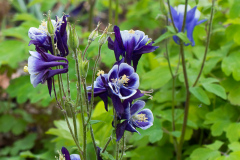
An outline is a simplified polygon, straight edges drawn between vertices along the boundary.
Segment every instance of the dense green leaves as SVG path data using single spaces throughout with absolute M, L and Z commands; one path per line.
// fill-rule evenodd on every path
M 191 93 L 200 101 L 207 105 L 211 104 L 210 103 L 210 101 L 205 91 L 200 87 L 191 87 L 190 90 Z

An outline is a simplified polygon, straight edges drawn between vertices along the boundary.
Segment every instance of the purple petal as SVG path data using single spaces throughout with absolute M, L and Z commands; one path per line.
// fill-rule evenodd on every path
M 65 68 L 61 69 L 49 70 L 49 73 L 47 78 L 53 77 L 54 75 L 58 74 L 67 73 L 68 72 L 68 68 Z
M 124 100 L 122 104 L 124 108 L 124 111 L 122 115 L 121 114 L 121 119 L 130 119 L 131 118 L 130 109 L 130 104 L 128 100 Z
M 147 121 L 142 121 L 138 120 L 134 121 L 136 126 L 144 130 L 152 126 L 153 124 L 153 119 L 154 121 L 153 116 L 153 115 L 151 111 L 152 110 L 146 109 L 143 110 L 137 113 L 138 115 L 140 114 L 144 114 L 147 119 L 145 120 Z
M 113 31 L 114 29 L 115 35 L 115 41 L 117 41 L 120 49 L 123 50 L 125 50 L 125 48 L 123 44 L 122 36 L 121 35 L 120 28 L 118 26 L 114 26 Z
M 132 103 L 132 101 L 141 97 L 145 95 L 142 93 L 141 92 L 138 88 L 137 91 L 134 95 L 127 99 L 129 102 L 130 103 Z
M 115 64 L 109 72 L 108 75 L 108 81 L 111 82 L 116 79 L 118 79 L 118 66 L 116 65 Z
M 131 40 L 129 37 L 129 40 L 127 42 L 126 57 L 126 60 L 129 65 L 131 65 L 132 53 L 133 55 L 134 48 L 136 43 L 135 38 L 131 38 Z
M 107 41 L 108 39 L 108 47 L 110 50 L 114 50 L 114 43 L 112 39 L 110 38 L 112 37 L 108 37 Z
M 105 107 L 106 111 L 108 111 L 108 93 L 106 92 L 102 92 L 104 93 L 99 94 L 99 97 L 103 100 Z
M 117 125 L 116 134 L 116 135 L 117 140 L 115 141 L 119 141 L 122 137 L 124 133 L 126 127 L 128 123 L 128 120 L 125 120 L 125 121 Z
M 207 21 L 207 19 L 203 19 L 203 20 L 198 21 L 196 25 L 198 25 L 206 21 Z
M 129 79 L 128 83 L 127 84 L 127 88 L 132 89 L 138 89 L 139 85 L 139 77 L 137 73 L 132 73 L 134 74 L 130 74 L 132 75 L 128 77 Z
M 36 87 L 39 83 L 43 83 L 42 78 L 43 80 L 44 75 L 46 74 L 48 70 L 44 71 L 43 71 L 39 73 L 35 74 L 31 74 L 30 77 L 31 85 L 32 83 L 33 87 Z
M 135 102 L 131 107 L 130 112 L 131 110 L 131 115 L 133 115 L 143 108 L 144 108 L 145 104 L 145 102 L 141 100 L 139 100 Z
M 43 44 L 45 41 L 47 37 L 47 36 L 46 32 L 40 30 L 34 27 L 31 27 L 28 32 L 28 35 L 30 39 L 38 41 Z
M 126 63 L 121 63 L 119 67 L 119 70 L 118 77 L 120 77 L 124 75 L 129 76 L 134 73 L 134 71 L 133 67 L 129 65 Z
M 70 157 L 70 155 L 68 151 L 65 147 L 62 147 L 61 151 L 65 158 L 65 160 L 71 160 Z
M 123 104 L 122 106 L 121 100 L 117 95 L 113 94 L 112 95 L 111 97 L 113 105 L 115 109 L 119 116 L 121 116 L 121 115 L 124 111 Z
M 47 83 L 50 97 L 51 97 L 52 85 L 52 78 L 48 78 L 50 79 L 47 79 Z
M 187 25 L 194 19 L 196 10 L 197 8 L 197 6 L 196 6 L 187 12 L 186 25 Z
M 79 155 L 77 154 L 71 154 L 70 157 L 71 160 L 81 160 Z
M 140 134 L 136 129 L 137 128 L 134 128 L 132 124 L 128 123 L 125 128 L 125 130 L 126 130 L 133 133 L 134 132 L 136 132 Z
M 134 95 L 137 91 L 136 90 L 132 90 L 127 88 L 123 86 L 123 87 L 120 88 L 120 98 L 122 99 L 126 99 Z
M 98 151 L 97 152 L 97 160 L 103 160 L 101 156 L 101 148 L 97 146 Z
M 132 59 L 133 63 L 133 67 L 136 72 L 137 68 L 138 62 L 142 55 L 143 54 L 138 54 L 140 55 L 136 54 L 132 56 L 134 57 Z
M 138 50 L 136 50 L 135 49 L 134 54 L 140 54 L 149 53 L 154 51 L 158 48 L 160 47 L 158 46 L 144 45 L 146 46 L 144 46 Z
M 190 41 L 191 41 L 191 45 L 194 46 L 195 44 L 193 37 L 193 32 L 196 25 L 196 22 L 198 21 L 192 21 L 187 27 L 187 36 Z

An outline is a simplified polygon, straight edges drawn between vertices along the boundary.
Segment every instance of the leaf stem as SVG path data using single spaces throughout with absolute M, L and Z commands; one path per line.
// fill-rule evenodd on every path
M 112 136 L 110 136 L 102 151 L 102 153 L 104 153 L 107 147 L 112 139 Z
M 178 30 L 175 25 L 173 19 L 171 9 L 170 2 L 171 1 L 167 0 L 169 12 L 170 14 L 171 21 L 173 25 L 175 32 L 178 33 Z M 168 19 L 167 18 L 167 20 L 168 20 Z
M 209 46 L 211 33 L 212 27 L 213 18 L 214 12 L 215 0 L 212 0 L 212 6 L 211 11 L 210 20 L 208 28 L 207 39 L 205 50 L 204 56 L 202 62 L 200 70 L 198 75 L 193 85 L 193 87 L 196 86 L 197 83 L 202 73 L 206 59 L 206 54 L 207 56 Z
M 116 4 L 115 13 L 115 25 L 118 25 L 118 19 L 119 5 L 119 0 L 116 0 Z

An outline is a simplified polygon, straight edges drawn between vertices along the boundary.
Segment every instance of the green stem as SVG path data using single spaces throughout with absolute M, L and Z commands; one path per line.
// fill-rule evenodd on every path
M 67 88 L 68 94 L 68 98 L 71 99 L 70 87 L 69 74 L 67 71 Z
M 77 142 L 79 142 L 78 137 L 77 128 L 76 117 L 76 113 L 74 112 L 74 108 L 72 104 L 70 103 L 69 102 L 70 108 L 70 110 L 72 114 L 73 121 L 74 127 L 74 131 Z
M 97 159 L 98 153 L 98 149 L 97 148 L 95 139 L 92 126 L 90 123 L 90 131 L 93 144 L 96 156 Z
M 178 30 L 175 25 L 173 19 L 171 9 L 170 2 L 171 1 L 167 0 L 169 12 L 170 14 L 171 21 L 173 25 L 174 29 L 177 34 Z
M 211 33 L 212 27 L 213 18 L 214 12 L 215 0 L 212 0 L 212 4 L 211 13 L 210 20 L 208 28 L 207 39 L 206 48 L 205 46 L 205 51 L 201 66 L 199 73 L 193 85 L 193 87 L 196 86 L 197 83 L 202 73 L 206 59 L 206 58 L 208 51 L 210 40 Z
M 109 18 L 108 16 L 109 20 L 109 23 L 112 24 L 113 24 L 112 21 L 112 0 L 109 0 Z
M 75 66 L 77 74 L 77 78 L 78 82 L 77 81 L 78 95 L 80 97 L 77 97 L 77 100 L 80 100 L 78 101 L 76 103 L 78 107 L 79 105 L 80 104 L 81 110 L 82 123 L 83 129 L 83 156 L 84 160 L 88 159 L 87 158 L 87 149 L 86 144 L 87 142 L 86 131 L 87 133 L 86 128 L 84 114 L 83 103 L 82 98 L 81 87 L 82 89 L 81 84 L 81 79 L 80 74 L 78 60 L 77 55 L 77 51 L 78 50 L 74 51 L 75 57 Z M 78 102 L 80 101 L 80 103 Z
M 189 87 L 187 72 L 185 59 L 184 54 L 183 43 L 180 39 L 180 52 L 182 59 L 183 72 L 185 84 L 186 90 L 186 98 L 185 103 L 184 116 L 182 130 L 180 140 L 178 147 L 177 158 L 179 160 L 181 160 L 182 152 L 182 147 L 184 140 L 185 134 L 187 123 L 189 107 L 190 94 Z
M 83 55 L 82 59 L 83 58 L 84 59 L 86 53 L 90 45 L 90 44 L 89 42 L 85 49 Z M 86 56 L 87 56 L 87 55 L 86 54 Z M 86 58 L 87 60 L 87 57 Z
M 115 13 L 115 25 L 118 25 L 118 19 L 119 5 L 119 0 L 116 0 L 116 4 Z
M 102 151 L 102 153 L 104 153 L 107 147 L 112 139 L 112 136 L 110 136 Z

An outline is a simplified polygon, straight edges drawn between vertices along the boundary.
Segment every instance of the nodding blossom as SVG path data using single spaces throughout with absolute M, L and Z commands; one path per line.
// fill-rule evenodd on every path
M 53 54 L 52 44 L 51 40 L 51 36 L 48 32 L 47 25 L 47 23 L 44 19 L 39 27 L 40 28 L 31 27 L 28 32 L 28 35 L 31 40 L 30 39 L 29 45 L 34 44 L 38 52 L 46 52 L 50 51 L 51 54 Z M 60 53 L 60 55 L 58 56 L 64 57 L 68 55 L 69 53 L 68 47 L 67 44 L 67 30 L 66 32 L 67 19 L 68 15 L 65 15 L 61 18 L 60 18 L 56 16 L 56 20 L 51 20 L 52 23 L 54 27 L 54 43 L 59 51 Z
M 120 31 L 119 27 L 118 26 L 114 26 L 115 40 L 113 41 L 109 36 L 108 41 L 108 48 L 112 50 L 114 50 L 116 60 L 119 61 L 119 57 L 121 56 L 125 58 L 126 62 L 130 65 L 132 65 L 135 70 L 136 71 L 139 59 L 141 58 L 142 54 L 147 53 L 149 53 L 154 51 L 159 47 L 157 46 L 152 46 L 153 42 L 154 43 L 144 32 L 137 30 L 128 30 Z
M 68 72 L 68 60 L 65 58 L 56 56 L 46 53 L 41 53 L 30 51 L 31 56 L 28 59 L 28 67 L 25 66 L 24 69 L 25 71 L 29 70 L 28 71 L 30 75 L 31 84 L 35 87 L 40 83 L 44 84 L 46 80 L 47 81 L 49 93 L 51 96 L 52 84 L 52 78 L 54 75 Z M 56 66 L 62 66 L 62 69 L 55 69 Z M 65 61 L 63 62 L 57 62 L 61 60 Z
M 124 133 L 125 130 L 132 132 L 136 132 L 140 133 L 136 130 L 136 128 L 140 128 L 144 130 L 147 129 L 153 125 L 153 121 L 154 121 L 153 115 L 150 109 L 143 109 L 145 105 L 145 102 L 141 100 L 137 100 L 132 106 L 131 103 L 129 101 L 125 100 L 122 104 L 124 111 L 122 115 L 121 116 L 120 120 L 124 120 L 123 122 L 117 125 L 116 133 L 117 141 L 119 141 L 122 137 Z
M 94 97 L 98 96 L 104 101 L 105 105 L 105 109 L 107 110 L 108 104 L 108 97 L 110 97 L 111 98 L 115 109 L 118 113 L 122 113 L 123 112 L 123 108 L 118 105 L 121 103 L 121 100 L 128 99 L 132 97 L 140 97 L 143 95 L 139 90 L 138 92 L 139 82 L 139 77 L 137 73 L 135 73 L 133 67 L 125 63 L 121 63 L 119 64 L 115 64 L 109 72 L 110 73 L 106 74 L 105 75 L 103 71 L 99 71 L 97 75 L 98 75 L 95 82 L 94 83 Z M 91 98 L 91 91 L 88 93 L 90 98 Z M 88 89 L 89 90 L 93 87 L 89 86 Z
M 193 33 L 195 26 L 196 26 L 206 21 L 206 19 L 205 19 L 198 21 L 200 17 L 200 12 L 197 8 L 197 6 L 191 9 L 191 8 L 188 4 L 187 8 L 187 12 L 186 21 L 185 25 L 184 32 L 187 32 L 187 36 L 190 41 L 192 46 L 196 45 L 195 44 L 193 37 Z M 173 8 L 171 5 L 171 11 L 173 19 L 173 22 L 176 27 L 178 31 L 178 32 L 182 32 L 181 31 L 183 24 L 185 9 L 185 5 L 178 5 L 180 6 Z M 175 36 L 173 36 L 175 43 L 179 44 L 179 37 Z M 188 44 L 190 43 L 186 44 L 184 45 L 190 45 Z

